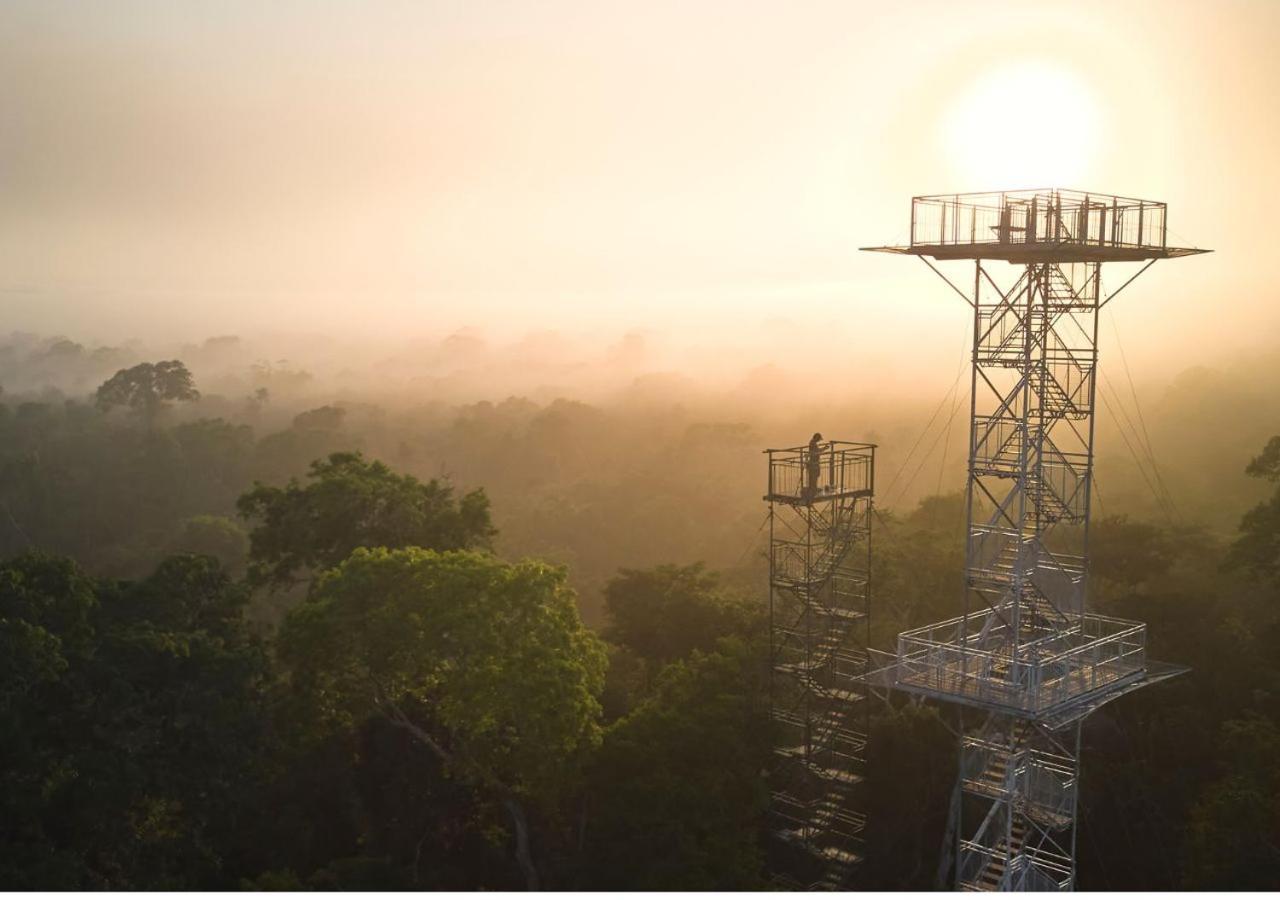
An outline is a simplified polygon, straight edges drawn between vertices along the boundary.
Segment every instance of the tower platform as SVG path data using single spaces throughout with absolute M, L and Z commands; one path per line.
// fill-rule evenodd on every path
M 1008 606 L 959 617 L 900 633 L 895 654 L 872 651 L 866 684 L 1034 721 L 1055 730 L 1076 721 L 1106 703 L 1136 689 L 1188 671 L 1186 667 L 1146 659 L 1146 624 L 1085 613 L 1066 624 L 1026 624 L 1032 610 L 1025 607 L 1017 617 Z M 1012 624 L 1022 618 L 1016 633 Z
M 834 441 L 823 442 L 823 451 L 811 457 L 808 446 L 765 450 L 769 457 L 768 491 L 763 498 L 765 502 L 804 505 L 835 500 L 868 498 L 873 494 L 875 444 Z
M 910 245 L 860 248 L 871 251 L 926 256 L 941 260 L 966 259 L 1002 260 L 1015 263 L 1137 262 L 1172 258 L 1210 252 L 1199 248 L 1173 247 L 1167 244 L 1166 205 L 1161 202 L 1067 189 L 1040 189 L 1032 190 L 919 196 L 912 198 Z
M 1187 670 L 1147 659 L 1146 625 L 1088 612 L 1088 562 L 1101 309 L 1154 261 L 1208 251 L 1168 245 L 1165 203 L 1090 192 L 1049 189 L 913 197 L 909 245 L 866 249 L 919 256 L 971 307 L 973 318 L 964 615 L 900 633 L 894 653 L 869 652 L 865 684 L 892 689 L 982 713 L 957 717 L 962 731 L 960 775 L 951 810 L 955 885 L 962 890 L 1053 891 L 1074 889 L 1082 721 L 1091 711 L 1129 692 Z M 1141 270 L 1106 296 L 1102 290 L 1102 262 L 1144 262 Z M 969 260 L 960 287 L 930 260 Z M 995 261 L 1008 262 L 1014 272 L 996 271 Z

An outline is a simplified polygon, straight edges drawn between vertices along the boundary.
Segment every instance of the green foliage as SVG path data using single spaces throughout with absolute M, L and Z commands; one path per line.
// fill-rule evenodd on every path
M 1246 474 L 1272 482 L 1280 482 L 1280 434 L 1271 438 L 1258 456 L 1252 459 L 1246 469 Z
M 663 671 L 653 695 L 609 729 L 591 773 L 592 792 L 587 829 L 585 886 L 597 889 L 658 890 L 756 890 L 764 888 L 760 835 L 768 795 L 763 776 L 771 750 L 761 648 L 727 639 L 711 654 L 694 653 L 688 660 L 674 663 Z
M 341 407 L 327 405 L 305 411 L 294 417 L 293 422 L 293 428 L 301 430 L 326 431 L 335 431 L 340 428 L 345 418 L 346 410 Z
M 908 701 L 898 707 L 877 707 L 870 722 L 865 794 L 868 821 L 865 870 L 861 874 L 861 883 L 877 890 L 935 890 L 938 856 L 943 843 L 955 780 L 957 749 L 954 735 L 941 718 L 950 712 Z
M 175 550 L 205 550 L 204 545 L 173 546 L 191 517 L 233 514 L 236 496 L 250 483 L 256 462 L 256 449 L 250 429 L 213 418 L 181 423 L 171 428 L 119 428 L 87 406 L 33 404 L 31 410 L 6 423 L 0 415 L 0 557 L 35 548 L 71 556 L 93 574 L 135 578 L 146 575 L 161 557 Z
M 890 647 L 901 630 L 954 615 L 964 569 L 964 531 L 965 513 L 963 492 L 927 498 L 905 515 L 877 512 L 872 551 L 873 614 L 871 618 L 871 646 Z
M 300 572 L 310 573 L 337 566 L 359 547 L 401 548 L 414 546 L 442 550 L 488 548 L 495 532 L 490 523 L 488 499 L 482 489 L 471 491 L 454 501 L 452 488 L 433 479 L 425 484 L 410 475 L 398 475 L 380 461 L 366 461 L 360 453 L 335 453 L 311 464 L 306 485 L 292 479 L 283 489 L 259 484 L 238 499 L 238 509 L 243 517 L 259 521 L 250 534 L 250 577 L 255 583 L 281 587 L 295 583 Z
M 329 406 L 307 375 L 259 370 L 273 385 L 244 403 L 255 382 L 228 377 L 193 410 L 160 411 L 184 398 L 141 376 L 124 351 L 45 343 L 21 365 L 0 346 L 0 558 L 35 547 L 78 560 L 27 553 L 0 566 L 0 885 L 31 888 L 508 889 L 522 884 L 509 841 L 518 828 L 504 802 L 515 796 L 528 811 L 524 829 L 548 886 L 689 888 L 757 886 L 768 733 L 760 696 L 764 646 L 751 640 L 763 629 L 763 608 L 736 596 L 763 592 L 759 446 L 795 429 L 746 412 L 655 404 L 652 396 L 606 407 L 570 401 L 366 406 L 351 393 Z M 1080 885 L 1091 888 L 1276 887 L 1276 724 L 1280 719 L 1280 500 L 1263 496 L 1280 481 L 1280 436 L 1267 441 L 1275 398 L 1232 393 L 1218 372 L 1183 376 L 1148 418 L 1163 477 L 1189 525 L 1161 525 L 1138 473 L 1113 455 L 1098 459 L 1108 516 L 1093 523 L 1090 602 L 1104 613 L 1149 621 L 1150 656 L 1193 665 L 1193 674 L 1118 701 L 1088 720 L 1081 802 Z M 955 765 L 954 742 L 932 708 L 909 705 L 872 716 L 866 886 L 930 888 Z M 896 631 L 956 613 L 963 570 L 963 497 L 950 493 L 880 512 L 875 528 L 873 646 L 889 647 Z M 340 567 L 285 628 L 281 678 L 243 620 L 248 591 L 227 576 L 245 571 L 250 538 L 232 518 L 243 493 L 260 537 L 256 582 L 278 585 Z M 448 551 L 411 564 L 412 544 L 443 551 L 487 548 L 494 533 L 486 498 L 493 497 L 504 556 L 536 555 L 568 564 L 569 572 Z M 584 614 L 609 628 L 608 667 L 574 615 L 569 583 L 579 588 Z M 487 489 L 460 497 L 425 475 L 442 470 Z M 122 427 L 111 408 L 135 409 L 151 428 Z M 117 368 L 102 406 L 83 400 Z M 720 570 L 662 564 L 703 557 Z M 597 703 L 610 725 L 597 745 Z M 1244 474 L 1239 463 L 1265 444 Z
M 598 695 L 603 684 L 605 656 L 598 640 L 582 627 L 562 570 L 531 562 L 509 565 L 475 552 L 443 552 L 410 548 L 399 550 L 359 550 L 318 582 L 311 598 L 288 616 L 279 639 L 280 656 L 290 669 L 295 686 L 312 701 L 322 722 L 348 730 L 374 714 L 417 729 L 441 754 L 454 778 L 535 798 L 552 797 L 598 738 Z
M 721 589 L 719 576 L 700 562 L 687 566 L 665 565 L 646 570 L 624 569 L 604 587 L 605 609 L 610 623 L 603 634 L 610 640 L 628 648 L 649 662 L 661 664 L 684 658 L 695 650 L 710 651 L 720 638 L 730 635 L 748 637 L 761 634 L 767 623 L 767 610 L 760 603 L 728 595 Z
M 1112 583 L 1121 589 L 1130 591 L 1165 574 L 1174 561 L 1177 548 L 1168 531 L 1153 523 L 1131 521 L 1129 517 L 1121 515 L 1101 518 L 1090 525 L 1090 543 L 1091 575 Z
M 170 554 L 185 553 L 211 557 L 217 560 L 228 572 L 243 574 L 246 565 L 249 547 L 248 535 L 239 523 L 224 516 L 200 515 L 184 520 L 169 545 Z
M 1253 715 L 1245 719 L 1228 721 L 1223 725 L 1220 751 L 1223 776 L 1206 785 L 1191 813 L 1188 830 L 1186 887 L 1195 890 L 1209 890 L 1229 885 L 1234 890 L 1273 891 L 1280 887 L 1280 775 L 1275 764 L 1280 755 L 1280 730 L 1273 721 Z
M 193 557 L 171 559 L 140 584 L 94 583 L 64 559 L 25 555 L 0 566 L 0 632 L 9 652 L 0 679 L 4 724 L 0 802 L 0 880 L 10 888 L 146 889 L 227 886 L 226 868 L 239 852 L 237 825 L 248 808 L 265 733 L 262 696 L 267 674 L 265 653 L 241 628 L 245 594 L 211 560 Z
M 1228 561 L 1230 565 L 1248 570 L 1258 577 L 1268 579 L 1280 587 L 1280 484 L 1272 496 L 1247 512 L 1240 523 L 1240 535 L 1232 547 Z M 1271 482 L 1280 482 L 1280 435 L 1269 441 L 1261 454 L 1252 460 L 1246 470 L 1248 475 Z
M 153 363 L 142 363 L 127 369 L 121 369 L 98 388 L 96 398 L 98 406 L 104 410 L 116 406 L 127 406 L 151 421 L 165 406 L 174 401 L 191 401 L 199 398 L 192 376 L 184 364 L 177 359 Z
M 599 640 L 583 627 L 562 570 L 534 562 L 507 564 L 475 551 L 360 549 L 320 579 L 308 600 L 288 615 L 279 637 L 279 652 L 300 695 L 324 733 L 350 731 L 378 716 L 412 735 L 454 781 L 470 786 L 506 812 L 512 826 L 516 857 L 530 889 L 538 887 L 538 874 L 529 850 L 529 827 L 525 803 L 551 818 L 599 737 L 597 696 L 603 686 L 605 655 Z

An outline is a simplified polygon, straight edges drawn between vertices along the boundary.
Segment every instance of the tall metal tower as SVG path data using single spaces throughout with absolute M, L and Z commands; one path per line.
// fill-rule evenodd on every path
M 869 618 L 870 527 L 874 481 L 874 445 L 834 441 L 823 443 L 816 437 L 807 446 L 767 451 L 770 551 L 771 713 L 778 736 L 774 768 L 770 775 L 772 832 L 776 838 L 771 868 L 780 884 L 794 888 L 837 890 L 847 886 L 860 857 L 861 836 L 866 820 L 856 796 L 862 776 L 867 735 L 865 688 Z
M 1097 615 L 1086 610 L 1090 500 L 1092 483 L 1099 310 L 1155 261 L 1206 251 L 1167 246 L 1165 204 L 1064 189 L 913 197 L 910 245 L 864 249 L 919 256 L 973 308 L 971 411 L 967 496 L 968 516 L 964 611 L 960 617 L 899 634 L 895 654 L 877 654 L 867 681 L 967 708 L 961 744 L 955 818 L 955 882 L 967 890 L 1071 890 L 1074 886 L 1081 721 L 1099 706 L 1135 689 L 1186 670 L 1146 659 L 1146 625 Z M 1147 264 L 1104 299 L 1100 265 L 1114 260 Z M 963 289 L 928 260 L 973 262 Z

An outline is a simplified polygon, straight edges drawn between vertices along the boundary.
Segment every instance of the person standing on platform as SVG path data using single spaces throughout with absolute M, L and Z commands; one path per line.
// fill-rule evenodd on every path
M 811 501 L 818 495 L 821 464 L 822 446 L 823 436 L 816 431 L 809 442 L 806 458 L 806 481 L 803 492 L 806 499 Z

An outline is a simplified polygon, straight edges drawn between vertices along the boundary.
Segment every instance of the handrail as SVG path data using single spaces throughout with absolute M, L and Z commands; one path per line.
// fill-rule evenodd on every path
M 1041 664 L 1056 663 L 1069 656 L 1081 654 L 1089 650 L 1121 639 L 1145 631 L 1146 625 L 1142 623 L 1137 623 L 1121 631 L 1095 638 L 1086 643 L 1044 659 Z M 1134 650 L 1128 652 L 1135 652 L 1139 649 L 1145 649 L 1145 643 Z M 1121 620 L 1108 620 L 1116 623 Z

